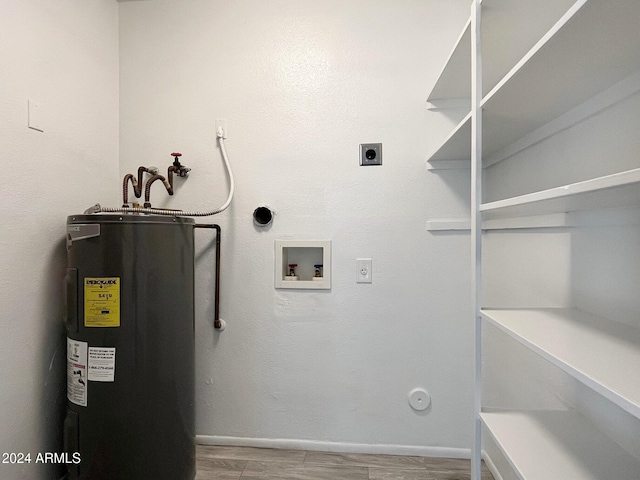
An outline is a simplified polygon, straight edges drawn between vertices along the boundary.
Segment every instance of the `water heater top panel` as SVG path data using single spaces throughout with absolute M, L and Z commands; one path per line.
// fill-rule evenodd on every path
M 84 224 L 89 223 L 142 223 L 165 224 L 179 224 L 186 225 L 195 224 L 195 219 L 188 217 L 156 215 L 122 214 L 80 214 L 67 216 L 67 224 L 71 224 L 80 223 Z

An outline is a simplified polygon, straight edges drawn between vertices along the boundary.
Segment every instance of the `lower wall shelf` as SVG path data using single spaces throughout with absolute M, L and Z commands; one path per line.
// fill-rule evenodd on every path
M 482 204 L 479 208 L 483 213 L 483 220 L 498 218 L 557 213 L 598 208 L 621 208 L 640 205 L 640 168 L 625 171 L 588 180 L 514 197 Z
M 469 231 L 471 226 L 470 219 L 466 218 L 440 218 L 436 219 L 432 219 L 427 221 L 426 226 L 427 231 Z
M 483 221 L 482 230 L 501 230 L 516 229 L 539 228 L 549 228 L 570 227 L 574 225 L 569 218 L 567 213 L 554 213 L 556 214 L 536 215 L 523 217 L 505 218 L 501 218 Z M 470 218 L 434 218 L 427 221 L 426 226 L 427 231 L 470 231 L 471 227 L 471 222 Z
M 564 411 L 530 411 L 520 412 L 481 413 L 481 419 L 487 430 L 520 478 L 524 480 L 567 480 L 571 479 L 590 480 L 637 480 L 640 470 L 640 461 L 636 459 L 601 432 L 584 417 L 574 412 Z
M 635 366 L 640 364 L 640 330 L 620 323 L 606 320 L 576 309 L 561 309 L 512 309 L 498 310 L 482 309 L 481 314 L 484 319 L 510 336 L 634 416 L 640 419 L 640 373 Z

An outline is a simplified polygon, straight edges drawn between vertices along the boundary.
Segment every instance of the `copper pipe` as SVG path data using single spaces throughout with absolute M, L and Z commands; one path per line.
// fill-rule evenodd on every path
M 123 207 L 128 207 L 128 186 L 129 180 L 130 180 L 134 189 L 134 192 L 136 190 L 138 185 L 133 174 L 128 174 L 124 176 L 123 185 Z
M 164 176 L 157 174 L 154 175 L 147 181 L 145 189 L 145 202 L 144 204 L 145 208 L 149 208 L 151 206 L 150 201 L 150 193 L 151 185 L 157 180 L 161 180 L 163 183 L 169 195 L 173 195 L 173 188 L 169 183 Z
M 215 260 L 216 264 L 215 279 L 214 302 L 214 329 L 222 329 L 223 325 L 220 319 L 219 309 L 220 279 L 220 258 L 221 228 L 218 224 L 195 224 L 194 228 L 211 228 L 216 230 L 216 258 Z
M 153 175 L 158 169 L 141 166 L 138 169 L 138 173 L 137 182 L 134 174 L 129 174 L 125 175 L 123 182 L 123 206 L 128 207 L 129 200 L 128 189 L 128 185 L 130 180 L 133 187 L 135 196 L 138 198 L 141 196 L 142 192 L 143 179 L 144 173 L 149 173 Z
M 138 169 L 138 173 L 137 184 L 134 188 L 135 197 L 140 198 L 142 193 L 143 177 L 144 173 L 149 173 L 153 175 L 157 174 L 157 168 L 150 169 L 141 165 Z
M 169 183 L 169 184 L 173 190 L 173 173 L 178 170 L 176 169 L 178 168 L 173 165 L 171 165 L 170 167 L 169 165 L 167 172 L 167 176 Z

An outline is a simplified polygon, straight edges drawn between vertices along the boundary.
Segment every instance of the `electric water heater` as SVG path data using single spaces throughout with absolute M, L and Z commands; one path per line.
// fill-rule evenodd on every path
M 80 454 L 80 463 L 69 465 L 69 480 L 193 480 L 195 476 L 194 349 L 194 219 L 179 216 L 91 214 L 70 216 L 67 221 L 68 266 L 66 276 L 67 384 L 67 414 L 64 425 L 65 452 Z

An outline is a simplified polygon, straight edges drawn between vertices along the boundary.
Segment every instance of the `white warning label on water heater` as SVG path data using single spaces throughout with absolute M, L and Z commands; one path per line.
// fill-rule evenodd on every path
M 88 343 L 67 338 L 67 399 L 71 402 L 81 406 L 87 406 L 87 385 L 88 381 L 87 368 Z
M 90 381 L 109 382 L 115 382 L 115 359 L 116 351 L 115 347 L 89 347 L 88 352 L 88 378 Z

